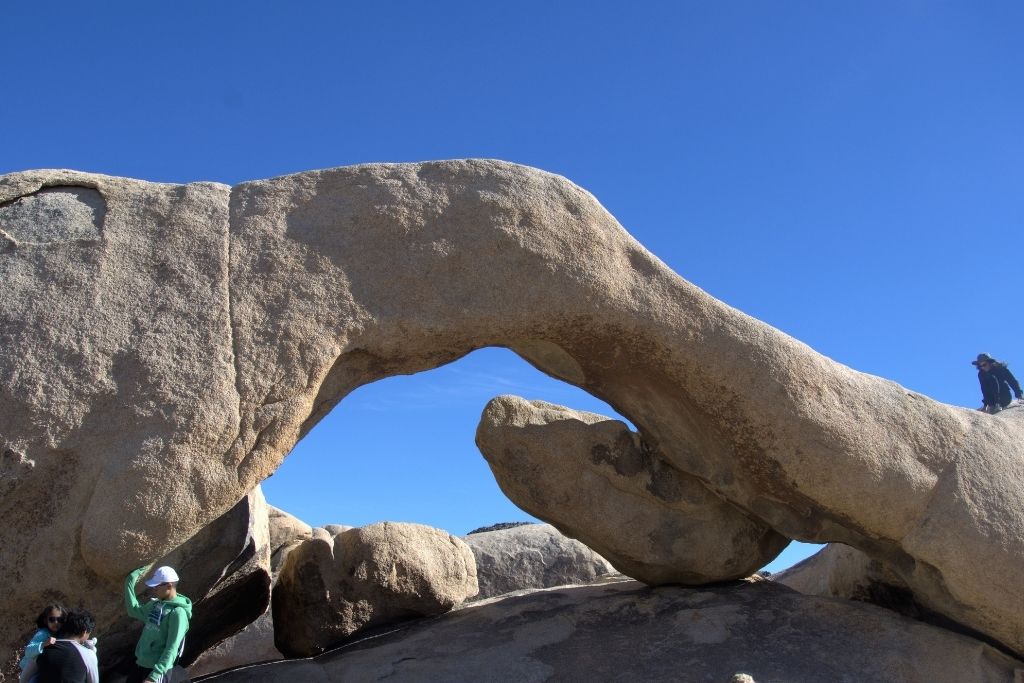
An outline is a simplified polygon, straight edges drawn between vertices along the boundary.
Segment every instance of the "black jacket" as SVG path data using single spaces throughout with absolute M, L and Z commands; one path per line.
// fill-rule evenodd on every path
M 97 661 L 95 653 L 76 643 L 68 640 L 58 640 L 55 644 L 44 649 L 42 653 L 38 655 L 36 661 L 38 668 L 37 683 L 98 683 Z
M 1020 399 L 1022 395 L 1021 387 L 1018 381 L 1009 370 L 1005 363 L 993 363 L 988 371 L 979 370 L 978 376 L 983 396 L 983 404 L 988 407 L 996 406 L 1005 407 L 1011 403 L 1011 388 L 1016 398 Z

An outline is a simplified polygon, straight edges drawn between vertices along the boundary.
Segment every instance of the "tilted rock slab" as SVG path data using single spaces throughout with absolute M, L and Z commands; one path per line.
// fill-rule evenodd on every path
M 240 666 L 279 660 L 285 658 L 276 645 L 273 610 L 268 610 L 238 633 L 203 652 L 202 656 L 188 667 L 188 673 L 192 678 Z M 273 506 L 268 505 L 270 538 L 272 590 L 289 553 L 306 541 L 316 538 L 333 545 L 334 536 L 354 527 L 332 524 L 316 529 L 290 514 Z
M 268 600 L 265 611 L 240 631 L 212 647 L 206 648 L 198 658 L 188 666 L 188 675 L 195 677 L 243 665 L 278 660 L 284 657 L 275 646 L 273 617 Z M 271 592 L 281 567 L 290 550 L 314 536 L 312 527 L 289 513 L 268 504 L 266 508 L 269 538 L 271 581 Z
M 634 424 L 649 447 L 747 516 L 792 539 L 844 542 L 886 562 L 928 606 L 1024 652 L 1024 613 L 1019 609 L 1024 547 L 1024 421 L 1019 410 L 992 416 L 940 404 L 891 382 L 843 368 L 805 345 L 715 300 L 683 280 L 631 238 L 591 195 L 559 176 L 493 160 L 342 167 L 238 185 L 164 185 L 69 171 L 31 171 L 0 176 L 0 516 L 0 573 L 6 615 L 0 639 L 7 652 L 20 645 L 20 629 L 49 598 L 82 600 L 98 612 L 102 629 L 120 606 L 109 602 L 125 572 L 170 550 L 230 508 L 277 467 L 298 439 L 351 390 L 380 378 L 434 368 L 484 346 L 510 347 L 540 369 L 603 398 Z
M 528 401 L 510 395 L 493 399 L 485 408 L 477 433 L 477 443 L 503 492 L 517 505 L 591 547 L 624 574 L 651 584 L 680 583 L 693 585 L 746 577 L 772 560 L 790 540 L 739 513 L 736 508 L 707 490 L 698 480 L 675 469 L 648 447 L 622 422 L 593 413 L 576 411 L 541 401 Z
M 470 681 L 488 682 L 515 681 L 729 682 L 737 674 L 748 674 L 755 682 L 818 683 L 825 681 L 855 681 L 859 683 L 1014 683 L 1024 676 L 1024 664 L 978 641 L 867 604 L 803 595 L 771 582 L 691 589 L 672 587 L 650 588 L 632 581 L 601 586 L 562 587 L 474 603 L 426 622 L 413 623 L 308 660 L 286 661 L 229 672 L 209 679 L 211 683 L 371 682 Z
M 273 617 L 276 647 L 286 656 L 303 657 L 318 654 L 362 630 L 409 618 L 442 614 L 478 592 L 473 553 L 464 542 L 442 530 L 418 524 L 382 522 L 344 531 L 334 536 L 323 534 L 292 549 L 285 560 L 273 591 Z
M 479 591 L 474 599 L 483 599 L 517 590 L 592 583 L 597 577 L 616 573 L 607 560 L 579 541 L 565 536 L 550 524 L 527 524 L 505 529 L 470 534 L 461 538 L 474 553 Z
M 272 613 L 268 610 L 238 633 L 210 648 L 204 651 L 200 657 L 187 668 L 188 677 L 194 678 L 240 666 L 276 661 L 285 658 L 275 646 L 274 628 Z
M 176 569 L 180 578 L 179 591 L 193 600 L 193 611 L 183 653 L 177 663 L 187 667 L 207 650 L 245 628 L 269 610 L 271 597 L 270 542 L 267 505 L 261 490 L 258 486 L 240 502 L 181 546 L 156 562 L 157 566 L 169 565 Z M 122 614 L 113 625 L 99 633 L 102 643 L 98 651 L 103 681 L 117 681 L 117 672 L 129 672 L 135 665 L 134 651 L 144 624 Z M 141 603 L 150 599 L 150 592 L 140 580 L 135 587 Z

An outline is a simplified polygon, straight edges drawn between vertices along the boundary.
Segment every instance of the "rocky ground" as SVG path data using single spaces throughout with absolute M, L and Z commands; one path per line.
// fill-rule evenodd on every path
M 918 683 L 1012 682 L 1024 675 L 1024 664 L 970 638 L 915 621 L 876 606 L 837 599 L 808 597 L 772 582 L 740 583 L 705 588 L 649 587 L 629 580 L 609 584 L 528 591 L 473 604 L 442 616 L 393 628 L 314 658 L 244 668 L 203 679 L 212 683 L 316 681 L 320 682 L 421 681 L 644 681 L 729 683 L 736 674 L 745 674 L 758 683 L 819 683 L 823 681 L 858 683 Z

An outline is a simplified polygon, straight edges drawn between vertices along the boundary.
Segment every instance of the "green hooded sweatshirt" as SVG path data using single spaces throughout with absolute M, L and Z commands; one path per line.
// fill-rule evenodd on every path
M 149 680 L 157 680 L 173 666 L 179 654 L 192 614 L 192 602 L 187 596 L 179 595 L 168 601 L 153 599 L 142 605 L 137 600 L 134 588 L 139 576 L 145 572 L 148 567 L 140 567 L 127 576 L 125 583 L 124 592 L 126 608 L 129 616 L 143 622 L 144 627 L 135 651 L 136 662 L 140 667 L 152 669 Z

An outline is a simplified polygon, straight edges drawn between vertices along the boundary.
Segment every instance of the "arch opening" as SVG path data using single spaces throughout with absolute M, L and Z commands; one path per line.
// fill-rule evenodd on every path
M 436 526 L 459 536 L 479 527 L 506 521 L 538 521 L 505 498 L 473 440 L 483 406 L 496 395 L 510 393 L 606 415 L 632 425 L 605 402 L 575 386 L 545 375 L 509 349 L 488 346 L 433 370 L 385 378 L 356 388 L 316 424 L 295 446 L 272 476 L 262 483 L 268 502 L 315 526 L 338 524 L 360 526 L 378 521 L 404 521 Z

